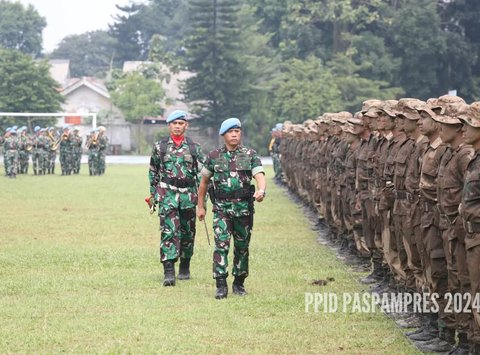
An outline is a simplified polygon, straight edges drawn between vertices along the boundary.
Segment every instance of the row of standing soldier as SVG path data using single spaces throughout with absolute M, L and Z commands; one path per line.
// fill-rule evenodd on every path
M 407 335 L 424 351 L 480 354 L 480 315 L 477 307 L 465 312 L 448 312 L 447 295 L 460 295 L 464 301 L 470 296 L 478 301 L 480 293 L 480 115 L 480 101 L 468 105 L 459 97 L 446 95 L 426 102 L 415 99 L 385 100 L 368 100 L 363 103 L 362 110 L 352 116 L 349 112 L 326 113 L 317 119 L 294 125 L 288 121 L 274 131 L 280 143 L 278 148 L 272 145 L 274 156 L 276 148 L 281 165 L 276 172 L 282 175 L 288 187 L 314 209 L 318 216 L 319 225 L 327 224 L 334 232 L 329 235 L 336 242 L 352 248 L 357 256 L 374 270 L 359 282 L 372 285 L 372 292 L 398 291 L 423 294 L 438 294 L 439 312 L 414 313 L 397 322 L 404 327 L 419 327 Z
M 5 135 L 0 136 L 0 143 L 3 147 L 5 175 L 11 178 L 15 178 L 17 174 L 28 174 L 30 156 L 34 175 L 54 174 L 56 158 L 58 151 L 62 175 L 79 174 L 81 165 L 82 145 L 82 138 L 79 134 L 78 128 L 63 127 L 63 131 L 59 132 L 53 127 L 43 128 L 36 126 L 30 135 L 25 126 L 18 128 L 14 126 L 6 129 Z M 90 175 L 101 175 L 105 170 L 105 154 L 109 139 L 104 134 L 105 130 L 102 126 L 97 130 L 93 130 L 87 138 L 86 147 L 88 151 Z

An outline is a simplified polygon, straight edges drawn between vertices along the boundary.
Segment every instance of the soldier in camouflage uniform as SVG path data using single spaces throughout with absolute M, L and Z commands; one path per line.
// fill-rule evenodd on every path
M 47 174 L 54 174 L 58 146 L 55 146 L 55 144 L 58 140 L 58 136 L 54 128 L 55 127 L 48 127 L 46 136 L 48 143 L 46 148 L 50 147 L 46 151 L 46 170 Z
M 73 134 L 71 138 L 72 140 L 72 148 L 73 158 L 72 156 L 73 164 L 73 173 L 75 174 L 79 174 L 81 164 L 82 146 L 82 139 L 79 134 L 79 130 L 78 128 L 74 128 L 73 130 Z
M 29 138 L 27 135 L 27 127 L 23 126 L 18 130 L 19 135 L 18 139 L 19 149 L 19 165 L 18 174 L 28 174 L 29 156 L 30 151 L 27 149 L 31 149 L 31 143 Z
M 10 131 L 3 144 L 5 155 L 5 161 L 4 163 L 6 167 L 6 175 L 10 178 L 15 178 L 18 171 L 18 144 L 17 131 L 13 127 Z
M 197 191 L 197 177 L 199 165 L 205 161 L 200 146 L 184 135 L 188 125 L 186 112 L 176 110 L 169 115 L 167 119 L 170 135 L 155 143 L 153 149 L 150 161 L 149 177 L 151 198 L 159 207 L 160 227 L 161 231 L 160 258 L 164 268 L 164 286 L 175 286 L 175 263 L 180 257 L 178 279 L 185 280 L 190 278 L 190 261 L 194 252 L 195 224 L 196 220 L 195 209 L 198 200 Z
M 98 134 L 98 148 L 97 165 L 96 169 L 99 173 L 101 175 L 105 173 L 106 163 L 106 154 L 108 146 L 109 141 L 107 135 L 106 137 L 105 132 L 106 130 L 104 126 L 100 126 L 98 129 L 99 133 Z
M 262 164 L 256 152 L 241 145 L 241 122 L 236 118 L 224 120 L 218 133 L 224 138 L 225 145 L 209 153 L 202 171 L 202 178 L 199 190 L 199 200 L 197 214 L 200 220 L 205 219 L 205 209 L 204 200 L 210 180 L 212 179 L 212 186 L 209 191 L 213 200 L 215 247 L 213 255 L 213 276 L 216 281 L 216 299 L 226 298 L 228 294 L 227 278 L 228 274 L 228 256 L 231 235 L 234 239 L 234 256 L 232 273 L 234 277 L 233 286 L 233 293 L 239 295 L 245 295 L 244 279 L 249 276 L 249 246 L 253 224 L 253 201 L 261 202 L 265 196 L 266 183 Z M 258 188 L 257 192 L 251 182 L 252 178 L 256 180 Z
M 70 130 L 68 126 L 64 126 L 63 131 L 60 142 L 60 162 L 62 173 L 62 175 L 70 175 L 73 169 L 72 152 L 72 147 L 71 134 Z

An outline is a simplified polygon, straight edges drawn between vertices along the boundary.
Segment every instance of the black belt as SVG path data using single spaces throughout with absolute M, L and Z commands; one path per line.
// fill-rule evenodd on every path
M 465 230 L 469 233 L 479 233 L 480 231 L 480 223 L 474 223 L 467 221 L 465 223 L 464 221 L 464 226 Z
M 181 188 L 193 187 L 196 185 L 194 179 L 187 179 L 189 178 L 183 179 L 165 177 L 161 179 L 161 181 L 169 185 L 176 186 L 174 187 Z
M 413 195 L 407 191 L 403 190 L 396 190 L 395 193 L 395 198 L 398 200 L 408 200 L 408 202 L 412 202 L 413 200 Z
M 249 200 L 253 195 L 255 187 L 252 184 L 251 187 L 243 188 L 238 190 L 232 191 L 226 191 L 218 189 L 214 190 L 215 199 L 222 200 L 238 199 L 245 200 Z

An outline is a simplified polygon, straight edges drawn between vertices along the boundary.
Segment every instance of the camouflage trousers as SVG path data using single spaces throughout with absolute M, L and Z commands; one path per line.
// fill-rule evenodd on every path
M 67 151 L 68 152 L 60 152 L 60 163 L 62 174 L 63 175 L 70 175 L 73 169 L 73 157 L 71 152 Z
M 26 174 L 28 173 L 29 159 L 29 152 L 25 150 L 20 150 L 19 153 L 19 167 L 18 172 L 21 174 Z
M 234 245 L 232 274 L 235 276 L 243 276 L 247 277 L 249 273 L 249 246 L 251 234 L 250 223 L 250 216 L 234 217 L 220 210 L 214 212 L 213 226 L 214 230 L 215 246 L 213 257 L 213 278 L 225 277 L 228 276 L 228 255 L 230 247 L 231 236 L 233 236 Z
M 48 167 L 48 154 L 42 149 L 37 149 L 39 150 L 34 150 L 32 153 L 32 164 L 34 172 L 35 175 L 40 174 L 45 174 L 45 172 Z
M 7 150 L 5 156 L 6 159 L 4 163 L 6 168 L 6 175 L 9 176 L 15 176 L 18 172 L 19 157 L 18 152 L 17 150 Z
M 160 218 L 161 239 L 160 248 L 160 261 L 163 262 L 169 260 L 176 261 L 179 257 L 183 259 L 189 259 L 192 257 L 194 248 L 194 241 L 196 229 L 195 225 L 196 217 L 195 208 L 191 208 L 187 209 L 171 209 L 160 211 Z
M 196 231 L 195 222 L 196 224 L 196 211 L 197 197 L 196 192 L 192 189 L 182 192 L 174 191 L 169 188 L 157 187 L 159 211 L 161 236 L 160 249 L 160 258 L 161 262 L 169 260 L 177 261 L 178 257 L 187 259 L 191 258 L 194 252 L 194 242 Z

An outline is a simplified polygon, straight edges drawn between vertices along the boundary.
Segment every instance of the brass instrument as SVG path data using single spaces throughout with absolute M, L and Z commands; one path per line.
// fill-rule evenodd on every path
M 65 133 L 63 133 L 55 142 L 51 147 L 50 149 L 53 151 L 57 150 L 58 147 L 62 140 L 66 141 L 67 140 L 69 139 L 69 135 Z M 50 135 L 51 137 L 51 134 Z
M 92 144 L 95 145 L 97 145 L 98 136 L 98 132 L 91 136 L 90 137 L 85 146 L 87 150 L 88 149 L 89 149 Z

